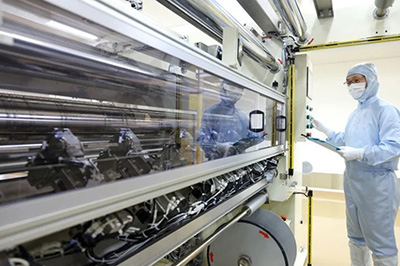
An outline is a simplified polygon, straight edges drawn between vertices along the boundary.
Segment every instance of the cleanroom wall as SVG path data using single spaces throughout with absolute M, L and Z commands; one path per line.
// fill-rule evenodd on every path
M 344 130 L 349 114 L 357 107 L 357 102 L 351 98 L 346 87 L 343 83 L 348 69 L 354 64 L 365 61 L 369 61 L 375 64 L 378 69 L 380 88 L 378 92 L 379 97 L 394 104 L 400 109 L 400 95 L 399 90 L 400 78 L 398 74 L 398 67 L 400 63 L 400 57 L 399 52 L 400 44 L 392 43 L 387 44 L 359 46 L 316 51 L 310 53 L 313 63 L 314 84 L 313 97 L 314 114 L 333 130 Z M 345 216 L 345 203 L 344 194 L 340 191 L 343 187 L 344 160 L 340 156 L 313 143 L 305 142 L 302 147 L 302 159 L 311 162 L 313 166 L 313 173 L 309 175 L 303 175 L 303 185 L 318 188 L 314 190 L 313 221 L 313 264 L 326 266 L 343 265 L 350 265 Z M 400 220 L 398 215 L 396 221 L 395 232 L 398 240 L 400 235 Z M 313 129 L 313 136 L 325 138 L 323 134 Z M 303 218 L 308 214 L 304 211 L 307 205 L 307 200 L 303 200 Z M 325 191 L 324 188 L 336 190 Z M 399 170 L 396 176 L 400 176 Z M 333 254 L 340 254 L 339 256 Z
M 314 40 L 311 44 L 318 44 L 331 42 L 355 40 L 363 38 L 386 35 L 400 34 L 400 24 L 399 20 L 400 14 L 400 4 L 396 0 L 393 5 L 387 9 L 390 11 L 388 17 L 382 20 L 373 19 L 373 12 L 375 8 L 374 1 L 356 0 L 337 0 L 332 1 L 334 17 L 328 18 L 318 19 L 312 0 L 300 0 L 298 1 L 311 36 Z
M 344 130 L 349 115 L 357 106 L 357 102 L 352 99 L 348 92 L 347 87 L 343 84 L 348 70 L 352 65 L 362 62 L 370 62 L 375 63 L 378 69 L 380 84 L 378 96 L 390 102 L 400 108 L 400 95 L 397 89 L 400 83 L 400 78 L 398 74 L 398 66 L 400 62 L 400 41 L 395 42 L 388 42 L 318 50 L 307 52 L 313 65 L 313 94 L 312 101 L 314 109 L 314 116 L 324 122 L 328 127 L 338 131 Z M 311 45 L 325 44 L 332 42 L 340 42 L 363 39 L 372 37 L 396 35 L 400 33 L 400 5 L 396 1 L 389 9 L 389 14 L 387 18 L 378 20 L 373 17 L 373 12 L 375 8 L 374 1 L 353 0 L 345 1 L 332 1 L 334 17 L 318 19 L 313 2 L 309 0 L 298 0 L 310 33 Z M 343 173 L 345 165 L 343 159 L 335 153 L 320 147 L 312 143 L 301 143 L 304 161 L 309 161 L 313 166 L 314 175 L 321 173 L 328 174 L 326 184 L 339 188 L 341 183 L 333 180 Z M 326 138 L 323 134 L 313 129 L 313 137 Z M 306 185 L 321 184 L 320 182 L 307 183 L 308 176 L 304 176 Z
M 373 63 L 377 66 L 380 84 L 378 96 L 400 108 L 400 96 L 398 89 L 400 82 L 400 77 L 398 74 L 398 67 L 400 63 L 400 43 L 396 42 L 389 43 L 358 46 L 343 48 L 338 48 L 309 52 L 313 65 L 313 97 L 314 115 L 332 129 L 338 131 L 343 131 L 346 125 L 348 116 L 357 106 L 357 102 L 350 97 L 347 87 L 344 83 L 348 69 L 354 64 L 367 61 Z M 342 174 L 345 166 L 343 158 L 332 152 L 312 143 L 305 143 L 303 151 L 305 161 L 309 161 L 313 166 L 313 173 L 319 173 Z M 315 130 L 312 135 L 315 137 L 325 138 L 324 134 Z

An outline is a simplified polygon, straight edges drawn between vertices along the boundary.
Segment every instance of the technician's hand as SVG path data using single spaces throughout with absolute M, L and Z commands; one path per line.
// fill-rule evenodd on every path
M 328 138 L 333 132 L 334 131 L 325 126 L 322 122 L 318 120 L 313 117 L 311 119 L 311 124 L 313 128 L 318 129 L 316 130 L 323 132 Z
M 217 143 L 216 146 L 218 153 L 223 155 L 223 157 L 226 157 L 232 154 L 233 154 L 236 149 L 233 145 L 233 142 L 227 142 L 223 143 Z
M 363 159 L 364 149 L 362 148 L 355 148 L 347 146 L 341 146 L 339 151 L 337 152 L 347 161 L 355 160 L 357 159 L 361 160 Z

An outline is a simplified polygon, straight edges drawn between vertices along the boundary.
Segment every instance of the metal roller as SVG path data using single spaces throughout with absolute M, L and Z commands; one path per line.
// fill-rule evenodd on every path
M 296 0 L 273 0 L 274 3 L 282 17 L 286 25 L 290 31 L 294 36 L 298 37 L 300 43 L 302 44 L 306 43 L 309 37 L 307 30 L 307 26 L 301 12 Z
M 243 218 L 237 223 L 226 230 L 207 248 L 208 266 L 224 266 L 228 265 L 251 266 L 293 266 L 296 258 L 296 243 L 293 235 L 288 225 L 282 219 L 282 218 L 271 212 L 263 209 L 259 209 L 253 215 Z M 236 243 L 233 245 L 228 243 Z
M 139 108 L 118 107 L 112 103 L 104 104 L 100 102 L 64 100 L 64 102 L 58 101 L 51 98 L 40 97 L 22 97 L 1 95 L 0 106 L 0 121 L 1 131 L 21 131 L 21 127 L 29 128 L 29 130 L 46 131 L 54 127 L 83 128 L 96 128 L 96 130 L 111 128 L 118 128 L 125 127 L 133 129 L 158 129 L 167 128 L 188 127 L 190 123 L 184 119 L 178 120 L 174 118 L 159 118 L 160 111 L 142 110 Z M 154 118 L 145 120 L 145 113 L 151 113 Z M 188 112 L 189 117 L 194 114 Z M 184 112 L 181 116 L 185 116 Z
M 13 46 L 0 44 L 0 72 L 2 76 L 0 88 L 10 90 L 25 90 L 28 84 L 30 92 L 54 94 L 56 87 L 58 95 L 119 102 L 133 103 L 158 107 L 166 107 L 176 96 L 177 90 L 184 91 L 197 92 L 197 81 L 193 79 L 172 73 L 165 70 L 114 54 L 110 54 L 109 58 L 103 55 L 104 51 L 99 47 L 90 47 L 70 41 L 70 48 L 52 43 L 47 43 L 10 33 L 3 33 L 3 36 L 13 37 Z M 144 54 L 154 52 L 154 48 L 137 44 L 130 49 Z M 160 60 L 167 60 L 166 55 L 162 53 Z M 191 67 L 188 63 L 184 65 L 187 69 Z
M 221 42 L 222 40 L 223 27 L 237 27 L 240 33 L 240 39 L 243 44 L 243 50 L 247 55 L 258 63 L 263 67 L 269 69 L 272 73 L 276 73 L 280 71 L 280 65 L 276 59 L 264 45 L 248 30 L 241 24 L 215 0 L 205 0 L 201 1 L 191 0 L 157 0 L 162 4 L 169 8 L 183 17 L 193 24 L 200 27 L 202 29 L 213 38 Z

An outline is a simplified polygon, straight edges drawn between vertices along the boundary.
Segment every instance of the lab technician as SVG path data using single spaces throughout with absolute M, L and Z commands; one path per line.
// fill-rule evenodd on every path
M 346 205 L 346 220 L 352 266 L 371 266 L 370 251 L 375 266 L 398 266 L 398 259 L 394 228 L 395 220 L 399 206 L 400 196 L 399 184 L 394 171 L 397 169 L 400 152 L 400 111 L 391 104 L 377 97 L 379 86 L 376 66 L 371 63 L 362 63 L 354 66 L 347 72 L 346 81 L 350 95 L 358 102 L 358 106 L 350 115 L 344 132 L 335 132 L 316 119 L 312 119 L 314 127 L 328 136 L 327 141 L 341 147 L 339 154 L 345 159 L 346 167 L 344 175 L 344 189 Z
M 221 82 L 220 97 L 220 102 L 204 111 L 197 140 L 204 152 L 207 159 L 211 160 L 220 158 L 244 152 L 244 151 L 240 149 L 240 145 L 235 145 L 236 142 L 245 138 L 257 138 L 259 135 L 249 130 L 249 122 L 248 115 L 236 107 L 235 105 L 243 95 L 244 89 L 232 83 L 225 81 Z M 254 144 L 261 142 L 258 139 L 254 140 Z

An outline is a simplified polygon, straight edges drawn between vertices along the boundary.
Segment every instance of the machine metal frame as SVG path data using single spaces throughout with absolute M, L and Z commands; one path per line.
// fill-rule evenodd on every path
M 0 222 L 0 250 L 15 245 L 47 235 L 80 223 L 139 203 L 180 189 L 256 162 L 266 158 L 281 154 L 285 151 L 281 145 L 263 150 L 221 159 L 197 165 L 191 166 L 192 174 L 188 174 L 188 168 L 184 167 L 168 171 L 120 181 L 102 186 L 67 192 L 52 196 L 7 205 L 0 207 L 0 214 L 2 218 Z
M 157 49 L 208 71 L 229 80 L 282 103 L 286 102 L 286 96 L 279 92 L 270 88 L 263 84 L 250 79 L 243 74 L 223 64 L 218 60 L 200 49 L 196 49 L 188 43 L 182 40 L 175 38 L 158 27 L 160 26 L 138 12 L 132 13 L 128 12 L 121 3 L 115 2 L 111 5 L 107 0 L 73 0 L 69 1 L 43 0 L 77 15 L 83 17 L 109 29 L 117 32 L 128 37 L 157 48 Z
M 201 218 L 195 220 L 187 224 L 173 233 L 160 240 L 149 248 L 145 249 L 132 257 L 119 264 L 121 266 L 139 265 L 144 266 L 151 265 L 176 248 L 192 237 L 197 233 L 205 229 L 210 225 L 209 221 L 215 221 L 227 214 L 243 203 L 249 198 L 267 186 L 266 179 L 261 181 L 213 209 L 202 215 Z
M 267 158 L 282 154 L 286 151 L 284 144 L 261 150 L 191 166 L 134 178 L 96 187 L 62 193 L 0 206 L 0 250 L 38 238 L 95 218 L 139 203 L 194 184 Z M 179 40 L 160 30 L 156 24 L 137 12 L 134 15 L 123 9 L 122 3 L 113 3 L 113 6 L 105 0 L 42 0 L 48 3 L 68 11 L 121 34 L 146 44 L 156 47 L 160 50 L 216 75 L 232 81 L 281 103 L 286 104 L 287 97 L 281 93 L 253 80 L 223 64 L 215 58 L 183 41 Z M 141 261 L 140 265 L 149 265 L 227 213 L 231 211 L 257 192 L 265 188 L 267 184 L 263 180 L 207 213 L 202 218 L 191 222 L 152 246 L 151 251 L 147 249 L 139 253 L 121 265 L 128 265 L 133 259 Z M 168 250 L 163 246 L 166 242 L 169 246 Z

